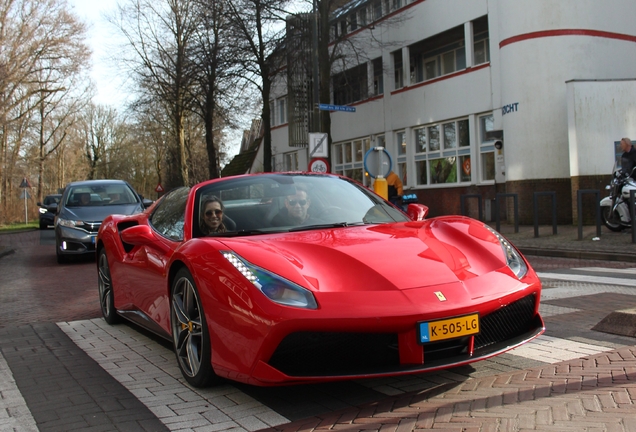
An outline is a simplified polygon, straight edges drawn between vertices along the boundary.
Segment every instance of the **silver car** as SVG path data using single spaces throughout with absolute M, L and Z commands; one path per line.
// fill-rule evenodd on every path
M 67 185 L 59 202 L 55 219 L 56 254 L 58 263 L 65 263 L 70 256 L 75 256 L 94 253 L 96 236 L 103 219 L 110 214 L 120 214 L 129 215 L 143 211 L 145 206 L 152 202 L 142 199 L 127 182 L 120 180 L 91 180 L 87 181 L 74 182 Z

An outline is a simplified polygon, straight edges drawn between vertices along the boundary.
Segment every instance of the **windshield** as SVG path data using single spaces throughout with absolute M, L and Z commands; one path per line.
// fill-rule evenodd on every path
M 59 201 L 61 197 L 61 195 L 49 195 L 44 198 L 43 204 L 47 206 L 51 206 L 50 205 L 59 203 Z
M 131 189 L 125 184 L 105 184 L 100 185 L 76 186 L 70 189 L 66 199 L 66 206 L 71 207 L 96 206 L 138 204 L 138 199 Z
M 331 227 L 409 221 L 407 216 L 362 186 L 350 180 L 334 176 L 302 174 L 262 174 L 252 176 L 229 179 L 203 187 L 197 193 L 194 216 L 194 236 L 219 235 L 249 235 L 276 232 L 298 231 Z

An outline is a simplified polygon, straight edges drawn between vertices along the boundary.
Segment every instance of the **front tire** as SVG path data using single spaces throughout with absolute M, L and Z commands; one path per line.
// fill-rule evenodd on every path
M 111 274 L 110 271 L 106 252 L 104 248 L 99 250 L 98 259 L 98 284 L 100 305 L 103 317 L 108 324 L 112 325 L 120 322 L 120 318 L 116 311 L 114 304 L 114 294 Z
M 171 292 L 171 325 L 175 351 L 179 367 L 186 381 L 194 387 L 208 387 L 220 379 L 214 372 L 211 365 L 211 347 L 209 333 L 205 316 L 193 277 L 187 269 L 182 268 L 175 276 Z
M 617 211 L 611 212 L 611 206 L 602 206 L 601 211 L 602 219 L 605 226 L 610 230 L 614 232 L 619 232 L 621 231 L 626 227 L 621 224 L 621 220 L 620 216 Z

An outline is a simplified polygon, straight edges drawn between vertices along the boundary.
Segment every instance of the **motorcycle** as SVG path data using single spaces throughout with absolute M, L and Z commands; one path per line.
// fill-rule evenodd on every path
M 602 219 L 605 226 L 611 231 L 618 232 L 626 228 L 630 228 L 632 224 L 629 206 L 630 190 L 636 190 L 636 181 L 627 174 L 623 173 L 620 167 L 615 166 L 612 179 L 609 185 L 605 189 L 610 191 L 610 196 L 603 198 L 600 202 Z

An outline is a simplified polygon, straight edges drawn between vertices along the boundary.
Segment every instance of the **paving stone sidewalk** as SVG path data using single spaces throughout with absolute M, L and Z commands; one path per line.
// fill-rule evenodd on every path
M 620 232 L 613 232 L 601 226 L 601 235 L 598 237 L 597 226 L 584 226 L 579 241 L 579 227 L 574 225 L 558 225 L 557 234 L 553 234 L 553 226 L 539 226 L 539 236 L 535 237 L 534 226 L 520 226 L 518 232 L 514 232 L 514 225 L 502 225 L 499 230 L 526 255 L 536 255 L 569 258 L 590 259 L 614 261 L 636 262 L 636 243 L 633 242 L 631 230 L 627 230 Z

